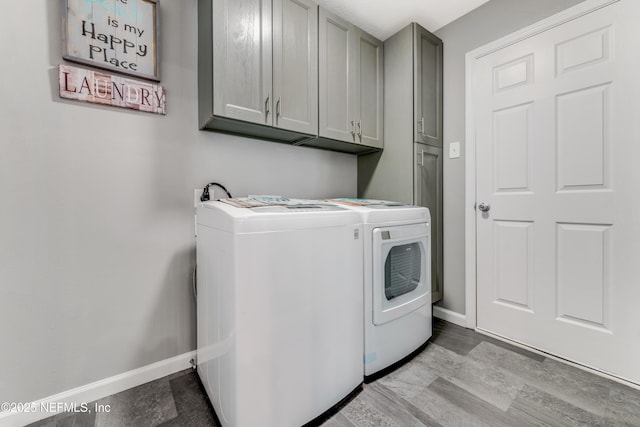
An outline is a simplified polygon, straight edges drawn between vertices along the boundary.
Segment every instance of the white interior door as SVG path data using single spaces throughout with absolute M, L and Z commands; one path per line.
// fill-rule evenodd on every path
M 476 212 L 477 288 L 477 327 L 585 365 L 640 383 L 640 234 L 640 173 L 636 164 L 639 153 L 638 67 L 640 32 L 633 30 L 640 12 L 638 0 L 622 0 L 484 56 L 475 62 L 474 87 L 476 142 L 476 200 L 490 210 Z

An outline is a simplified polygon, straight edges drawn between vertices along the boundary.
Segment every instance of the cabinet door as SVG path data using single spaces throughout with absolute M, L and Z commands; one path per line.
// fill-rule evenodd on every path
M 213 0 L 213 67 L 214 115 L 262 124 L 271 124 L 272 87 L 271 0 Z
M 414 96 L 415 128 L 415 141 L 442 147 L 442 41 L 419 25 L 415 25 L 415 56 L 414 60 L 415 68 L 415 92 Z
M 383 43 L 365 32 L 358 30 L 356 34 L 356 59 L 355 63 L 356 69 L 356 110 L 358 114 L 356 118 L 356 128 L 357 142 L 369 146 L 383 148 Z
M 415 144 L 416 150 L 414 196 L 415 204 L 429 208 L 431 217 L 431 243 L 432 303 L 442 299 L 443 271 L 443 235 L 442 212 L 442 168 L 443 162 L 442 149 L 422 144 Z
M 290 130 L 317 135 L 318 128 L 318 7 L 313 0 L 273 0 L 273 61 L 274 126 Z
M 355 55 L 353 51 L 356 45 L 354 41 L 356 28 L 337 16 L 320 8 L 319 17 L 319 135 L 325 137 L 348 142 L 355 142 L 355 123 L 356 119 L 354 86 L 355 70 L 353 63 Z

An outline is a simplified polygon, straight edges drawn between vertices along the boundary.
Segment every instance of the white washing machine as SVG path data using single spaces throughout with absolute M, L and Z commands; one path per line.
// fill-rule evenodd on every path
M 300 426 L 318 417 L 360 386 L 362 382 L 363 362 L 362 238 L 362 217 L 355 212 L 336 206 L 302 205 L 237 208 L 223 202 L 213 201 L 201 204 L 197 210 L 197 258 L 198 272 L 197 315 L 197 371 L 216 412 L 223 426 Z
M 427 208 L 383 201 L 360 199 L 333 199 L 329 201 L 338 203 L 360 213 L 364 224 L 364 321 L 365 325 L 364 368 L 365 377 L 373 375 L 406 357 L 426 343 L 432 334 L 431 275 L 431 243 L 430 214 Z

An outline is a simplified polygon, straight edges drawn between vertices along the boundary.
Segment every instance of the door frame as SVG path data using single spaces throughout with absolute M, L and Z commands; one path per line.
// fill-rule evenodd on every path
M 468 52 L 465 57 L 465 172 L 465 279 L 465 307 L 466 327 L 473 329 L 477 329 L 477 271 L 476 258 L 477 254 L 476 237 L 476 212 L 475 208 L 476 198 L 476 147 L 475 106 L 473 96 L 473 86 L 476 63 L 480 58 L 575 19 L 622 0 L 585 0 L 585 1 L 490 43 Z

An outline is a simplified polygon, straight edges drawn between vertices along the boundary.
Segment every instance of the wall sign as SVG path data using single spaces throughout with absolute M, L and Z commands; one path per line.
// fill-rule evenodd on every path
M 144 78 L 159 81 L 157 36 L 158 30 L 158 21 L 157 0 L 61 0 L 63 11 L 63 57 L 68 60 Z
M 92 103 L 119 107 L 166 115 L 166 94 L 162 86 L 148 82 L 112 75 L 96 71 L 83 69 L 71 66 L 59 64 L 59 93 L 61 98 L 72 99 Z

